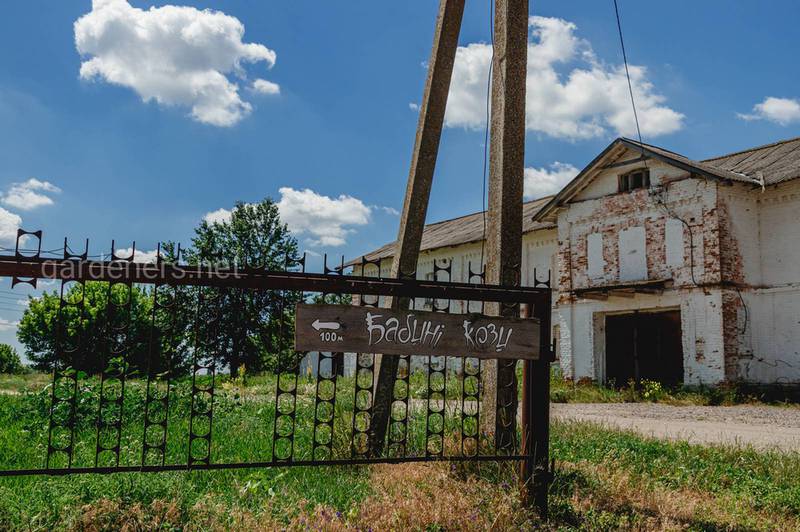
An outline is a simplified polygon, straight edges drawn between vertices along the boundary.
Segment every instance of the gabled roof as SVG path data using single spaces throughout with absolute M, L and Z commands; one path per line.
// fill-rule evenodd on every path
M 431 224 L 425 226 L 422 238 L 420 251 L 429 251 L 435 249 L 481 241 L 484 237 L 483 211 Z M 554 223 L 533 221 L 533 218 L 537 211 L 553 197 L 548 196 L 539 199 L 523 203 L 523 233 L 531 232 L 536 230 L 555 227 Z M 396 242 L 392 242 L 365 255 L 364 259 L 374 261 L 394 256 Z M 361 258 L 348 262 L 345 266 L 350 266 L 360 264 Z
M 656 159 L 704 177 L 746 183 L 758 186 L 775 184 L 800 177 L 800 137 L 705 160 L 697 161 L 660 147 L 625 138 L 619 138 L 614 141 L 590 163 L 554 197 L 534 215 L 534 221 L 545 221 L 555 208 L 567 202 L 588 184 L 588 175 L 625 148 L 642 153 L 643 157 Z
M 758 172 L 763 175 L 764 185 L 772 185 L 793 179 L 800 178 L 800 137 L 797 137 L 709 159 L 703 161 L 704 164 L 711 165 L 717 168 L 745 174 L 759 181 Z

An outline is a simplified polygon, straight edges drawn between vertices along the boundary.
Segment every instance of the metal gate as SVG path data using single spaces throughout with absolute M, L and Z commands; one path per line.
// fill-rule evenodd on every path
M 0 256 L 0 277 L 12 278 L 12 286 L 54 278 L 58 295 L 50 366 L 53 382 L 37 404 L 19 415 L 30 416 L 28 453 L 3 456 L 0 476 L 16 475 L 138 472 L 435 461 L 517 461 L 528 498 L 545 514 L 548 480 L 548 424 L 551 293 L 548 280 L 531 287 L 485 285 L 482 273 L 468 266 L 467 282 L 450 282 L 452 263 L 436 263 L 434 280 L 417 280 L 414 271 L 400 279 L 384 278 L 380 263 L 361 260 L 361 271 L 374 271 L 374 276 L 346 275 L 344 266 L 330 267 L 326 258 L 322 273 L 305 272 L 306 257 L 286 257 L 281 271 L 269 271 L 255 264 L 216 266 L 186 262 L 180 248 L 160 247 L 153 263 L 134 262 L 134 253 L 120 258 L 113 244 L 108 257 L 90 258 L 88 240 L 79 254 L 67 245 L 54 253 L 41 251 L 42 232 L 19 231 L 14 255 Z M 388 409 L 378 409 L 374 403 L 377 356 L 371 353 L 295 352 L 291 338 L 295 303 L 346 300 L 354 304 L 378 306 L 395 297 L 404 298 L 411 308 L 426 307 L 436 312 L 483 313 L 485 303 L 522 307 L 522 314 L 540 320 L 542 357 L 522 363 L 521 376 L 498 384 L 497 420 L 495 439 L 483 433 L 484 360 L 469 357 L 401 355 Z M 237 360 L 244 352 L 259 352 L 267 362 L 258 378 L 236 373 Z M 386 434 L 376 445 L 376 434 Z M 28 249 L 19 248 L 27 238 Z

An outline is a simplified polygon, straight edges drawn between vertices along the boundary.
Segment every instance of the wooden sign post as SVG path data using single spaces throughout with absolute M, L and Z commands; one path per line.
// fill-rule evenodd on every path
M 487 359 L 517 359 L 538 360 L 540 352 L 540 334 L 539 319 L 527 319 L 491 317 L 477 314 L 447 314 L 432 312 L 336 305 L 298 304 L 296 309 L 295 350 L 303 351 L 373 353 L 378 352 L 387 355 L 463 356 Z

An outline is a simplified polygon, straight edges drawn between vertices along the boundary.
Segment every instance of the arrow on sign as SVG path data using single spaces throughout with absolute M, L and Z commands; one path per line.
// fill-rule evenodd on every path
M 341 325 L 337 322 L 322 322 L 317 318 L 312 324 L 313 328 L 318 331 L 322 329 L 336 330 L 340 329 Z

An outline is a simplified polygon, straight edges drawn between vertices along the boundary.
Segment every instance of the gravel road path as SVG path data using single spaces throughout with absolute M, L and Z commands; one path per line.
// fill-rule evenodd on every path
M 647 436 L 706 444 L 720 444 L 755 447 L 761 449 L 774 449 L 784 451 L 800 451 L 800 407 L 754 406 L 747 405 L 733 406 L 674 406 L 644 403 L 606 404 L 565 404 L 555 403 L 550 405 L 553 419 L 568 419 L 598 423 L 609 427 L 635 431 Z

